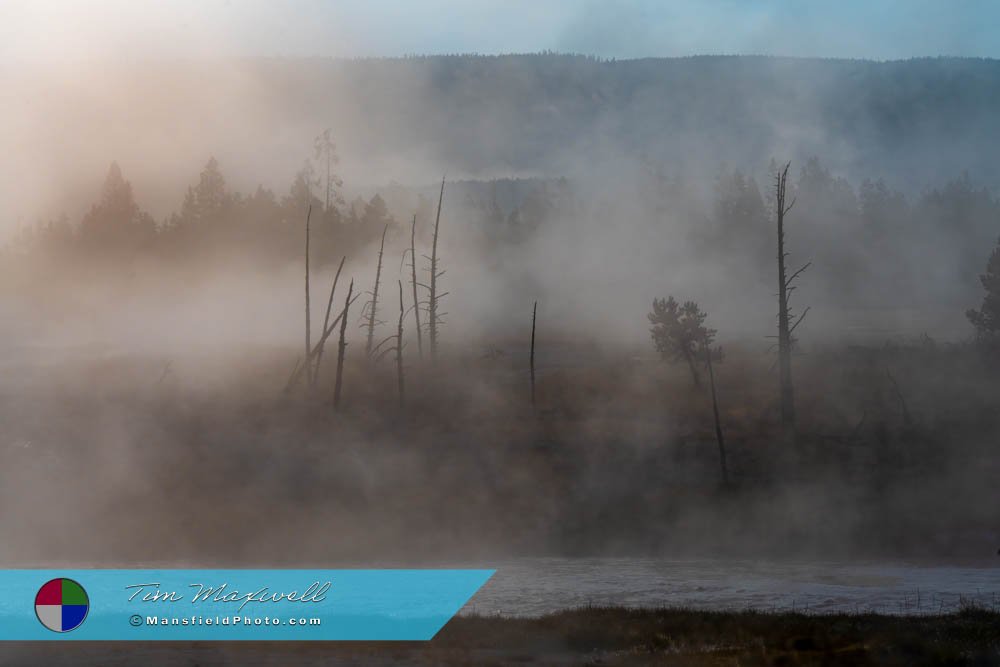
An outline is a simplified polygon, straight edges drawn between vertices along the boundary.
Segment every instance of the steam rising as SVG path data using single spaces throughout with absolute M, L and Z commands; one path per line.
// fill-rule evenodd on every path
M 985 370 L 963 314 L 982 297 L 977 277 L 997 232 L 995 121 L 1000 72 L 993 61 L 935 60 L 885 63 L 748 58 L 706 58 L 614 62 L 559 55 L 346 60 L 248 58 L 195 29 L 184 59 L 95 59 L 0 64 L 10 103 L 0 108 L 0 227 L 9 242 L 1 258 L 0 515 L 6 534 L 0 559 L 21 563 L 72 545 L 94 561 L 277 562 L 468 557 L 500 553 L 915 553 L 923 541 L 936 554 L 977 554 L 997 538 L 990 472 L 996 469 L 995 381 Z M 294 186 L 309 181 L 308 206 L 323 200 L 313 141 L 328 127 L 337 141 L 340 201 L 317 224 L 312 320 L 320 322 L 335 264 L 346 254 L 345 278 L 371 291 L 381 223 L 389 222 L 379 337 L 392 333 L 411 217 L 418 216 L 418 255 L 428 250 L 437 179 L 447 173 L 440 249 L 448 294 L 440 366 L 419 361 L 406 318 L 408 409 L 397 411 L 390 369 L 363 358 L 362 332 L 350 321 L 345 408 L 334 413 L 325 383 L 313 393 L 281 391 L 301 349 L 304 211 Z M 774 435 L 774 379 L 768 352 L 776 314 L 771 160 L 792 160 L 798 203 L 788 222 L 792 264 L 815 262 L 794 299 L 814 310 L 801 330 L 796 364 L 807 465 L 800 468 Z M 707 404 L 681 370 L 658 363 L 648 339 L 648 304 L 668 294 L 700 302 L 728 355 L 717 370 L 738 489 L 731 495 L 718 491 Z M 56 248 L 37 240 L 64 214 L 68 237 L 85 246 L 81 221 L 101 195 L 114 160 L 150 223 L 148 244 L 121 256 Z M 212 157 L 237 217 L 178 225 Z M 540 412 L 525 405 L 527 329 L 534 300 L 539 304 Z M 53 33 L 53 41 L 72 54 L 86 45 Z M 123 4 L 115 21 L 130 26 L 138 9 Z M 85 21 L 84 11 L 69 8 L 59 25 Z

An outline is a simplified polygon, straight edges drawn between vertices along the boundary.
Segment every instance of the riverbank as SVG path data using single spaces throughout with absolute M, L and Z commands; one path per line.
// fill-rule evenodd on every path
M 949 615 L 887 616 L 872 614 L 815 615 L 795 613 L 713 612 L 678 609 L 640 610 L 611 607 L 568 610 L 535 618 L 456 616 L 430 643 L 280 643 L 262 642 L 62 643 L 7 643 L 0 646 L 0 665 L 90 665 L 173 664 L 273 666 L 356 664 L 395 665 L 567 665 L 590 664 L 613 665 L 899 665 L 950 664 L 1000 665 L 1000 612 L 971 608 Z
M 533 619 L 501 620 L 482 617 L 459 618 L 445 628 L 435 640 L 437 651 L 449 647 L 473 649 L 486 658 L 491 650 L 501 653 L 500 664 L 517 661 L 518 655 L 530 655 L 529 664 L 571 663 L 689 665 L 867 664 L 1000 664 L 1000 612 L 970 608 L 952 615 L 890 616 L 871 614 L 814 615 L 795 613 L 713 612 L 678 609 L 638 610 L 611 607 L 569 610 Z

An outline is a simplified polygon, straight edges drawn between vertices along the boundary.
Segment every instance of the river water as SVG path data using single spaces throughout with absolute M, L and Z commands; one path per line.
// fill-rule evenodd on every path
M 791 610 L 812 613 L 835 612 L 874 612 L 890 614 L 925 614 L 955 611 L 968 603 L 1000 611 L 1000 563 L 971 566 L 931 566 L 900 563 L 874 563 L 677 560 L 622 558 L 535 558 L 476 565 L 496 568 L 497 572 L 463 609 L 463 614 L 533 616 L 574 607 L 617 605 L 633 607 L 686 607 L 710 610 L 738 610 L 750 608 L 765 611 Z

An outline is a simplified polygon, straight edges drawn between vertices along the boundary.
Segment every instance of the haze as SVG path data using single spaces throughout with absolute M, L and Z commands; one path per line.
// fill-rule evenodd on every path
M 398 3 L 5 3 L 0 27 L 0 146 L 0 366 L 0 520 L 5 533 L 0 559 L 24 562 L 72 545 L 93 561 L 282 562 L 539 553 L 662 553 L 978 557 L 997 548 L 997 375 L 989 261 L 1000 230 L 1000 53 L 989 29 L 1000 17 L 992 3 L 903 3 L 573 3 Z M 260 551 L 259 526 L 273 526 L 275 544 Z M 671 296 L 689 319 L 670 323 Z

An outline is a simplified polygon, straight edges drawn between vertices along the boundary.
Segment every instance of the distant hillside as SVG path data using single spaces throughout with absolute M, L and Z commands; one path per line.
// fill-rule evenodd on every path
M 977 178 L 995 185 L 1000 179 L 1000 61 L 972 59 L 920 59 L 892 62 L 746 57 L 703 57 L 609 61 L 560 54 L 493 57 L 467 56 L 348 61 L 270 62 L 261 66 L 262 75 L 292 112 L 319 118 L 332 109 L 352 116 L 353 135 L 342 139 L 346 148 L 391 153 L 427 152 L 454 171 L 474 174 L 486 171 L 565 173 L 578 165 L 622 153 L 672 164 L 716 168 L 721 161 L 752 168 L 764 166 L 772 156 L 800 160 L 816 154 L 836 170 L 855 172 L 857 181 L 866 176 L 885 176 L 900 187 L 915 186 L 968 170 Z M 332 91 L 351 90 L 351 99 L 336 98 Z
M 250 192 L 260 183 L 282 193 L 312 152 L 314 136 L 330 127 L 342 157 L 339 170 L 348 188 L 391 183 L 431 184 L 446 171 L 450 180 L 597 175 L 600 180 L 631 178 L 627 168 L 641 160 L 667 175 L 711 179 L 724 163 L 764 178 L 771 157 L 803 163 L 811 155 L 857 185 L 866 177 L 883 177 L 890 186 L 913 194 L 968 170 L 974 183 L 994 188 L 1000 183 L 1000 60 L 928 59 L 882 62 L 732 56 L 606 61 L 580 56 L 546 55 L 456 56 L 350 60 L 310 59 L 122 63 L 67 73 L 0 63 L 10 101 L 0 109 L 0 131 L 9 136 L 7 160 L 0 164 L 0 216 L 9 220 L 84 213 L 113 158 L 130 175 L 140 201 L 158 218 L 178 208 L 184 191 L 210 155 L 216 156 L 233 187 Z

